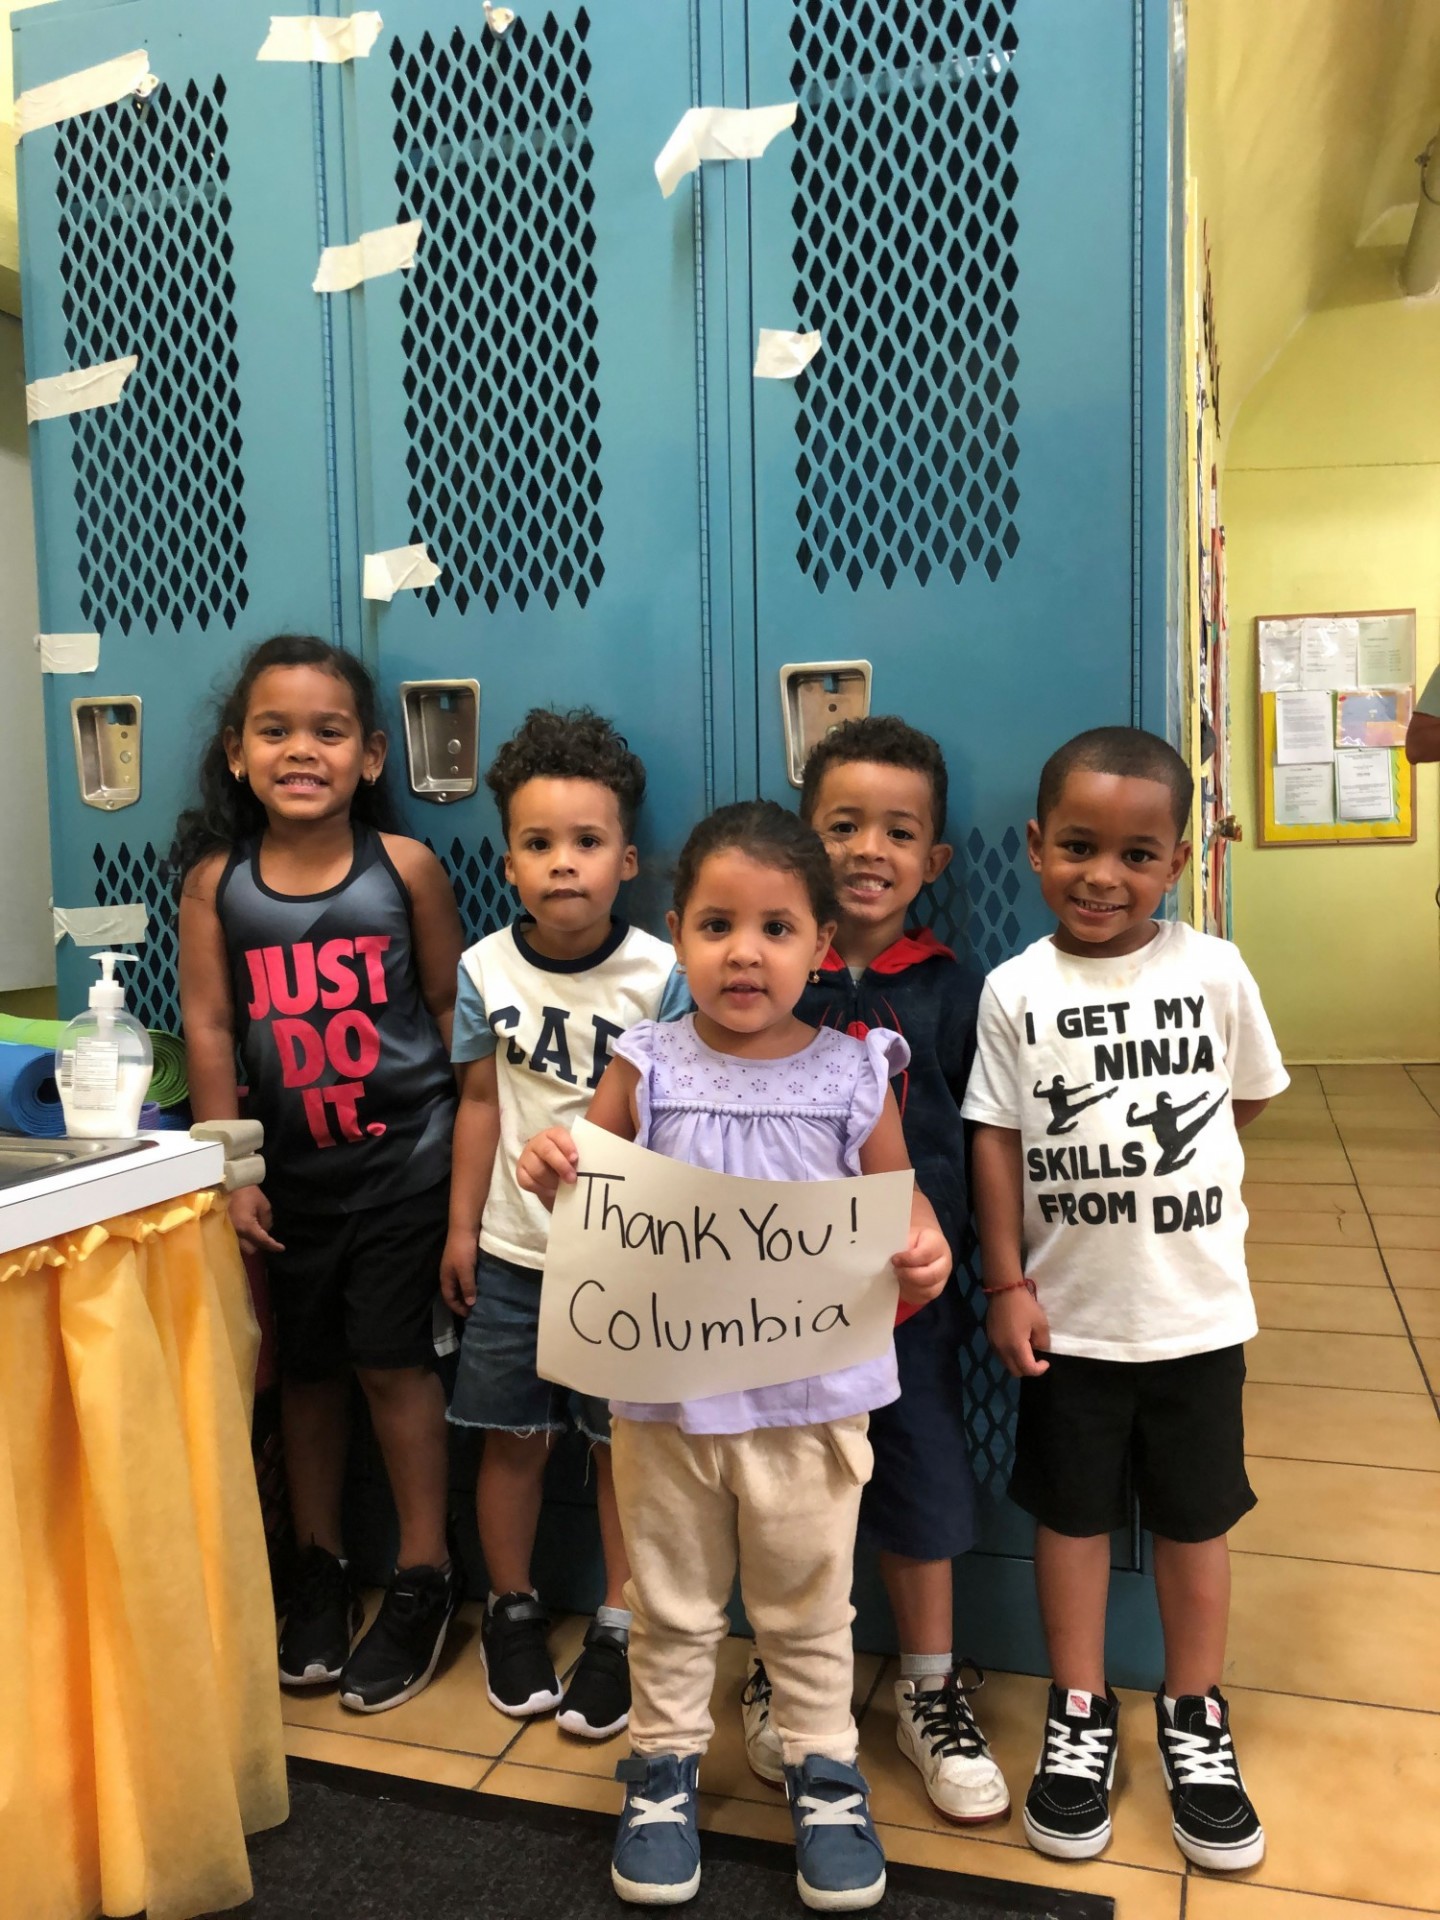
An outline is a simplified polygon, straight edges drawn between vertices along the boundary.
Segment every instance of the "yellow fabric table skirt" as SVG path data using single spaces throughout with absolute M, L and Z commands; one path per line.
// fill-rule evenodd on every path
M 0 1257 L 0 1915 L 36 1920 L 79 1920 L 99 1912 L 172 1920 L 242 1903 L 252 1893 L 243 1835 L 282 1822 L 288 1811 L 271 1595 L 249 1439 L 258 1334 L 237 1243 L 220 1195 L 204 1191 Z

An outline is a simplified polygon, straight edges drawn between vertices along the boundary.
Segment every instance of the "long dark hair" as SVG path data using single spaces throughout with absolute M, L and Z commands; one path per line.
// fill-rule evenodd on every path
M 268 821 L 264 809 L 248 785 L 231 775 L 225 744 L 226 735 L 242 733 L 254 683 L 268 668 L 312 666 L 343 681 L 352 693 L 363 737 L 382 731 L 376 689 L 367 670 L 356 656 L 313 636 L 281 634 L 257 644 L 245 657 L 234 686 L 216 696 L 214 729 L 202 755 L 199 770 L 199 804 L 181 813 L 168 865 L 180 880 L 205 856 L 262 834 Z M 395 829 L 394 811 L 383 771 L 373 784 L 362 783 L 351 800 L 351 815 L 383 832 Z
M 736 849 L 760 865 L 791 874 L 802 882 L 818 926 L 836 920 L 838 916 L 830 858 L 814 829 L 786 809 L 771 801 L 757 800 L 730 804 L 715 811 L 694 827 L 679 856 L 674 879 L 673 902 L 675 913 L 682 918 L 705 860 L 716 854 Z

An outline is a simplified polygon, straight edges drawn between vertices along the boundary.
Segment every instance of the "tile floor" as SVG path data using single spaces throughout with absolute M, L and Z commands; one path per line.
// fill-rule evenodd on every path
M 1243 1766 L 1268 1830 L 1266 1860 L 1233 1881 L 1186 1869 L 1171 1840 L 1147 1696 L 1125 1695 L 1114 1839 L 1103 1860 L 1074 1867 L 1044 1860 L 1025 1845 L 1018 1821 L 959 1832 L 935 1816 L 893 1740 L 890 1665 L 870 1656 L 857 1663 L 863 1758 L 887 1852 L 898 1860 L 1112 1895 L 1124 1920 L 1372 1920 L 1384 1910 L 1440 1911 L 1440 1368 L 1440 1066 L 1297 1068 L 1293 1086 L 1246 1134 L 1251 1270 L 1263 1333 L 1250 1349 L 1247 1413 L 1252 1475 L 1261 1503 L 1234 1533 L 1234 1607 L 1226 1680 Z M 546 1721 L 518 1728 L 488 1706 L 477 1654 L 475 1612 L 468 1607 L 457 1624 L 440 1679 L 418 1700 L 373 1721 L 342 1713 L 332 1698 L 287 1698 L 287 1740 L 294 1755 L 524 1798 L 612 1810 L 620 1793 L 609 1777 L 624 1739 L 592 1747 L 568 1740 Z M 709 1828 L 786 1839 L 790 1827 L 781 1799 L 746 1769 L 737 1708 L 748 1646 L 725 1646 L 718 1679 L 717 1739 L 704 1768 L 704 1819 Z M 1034 1677 L 991 1673 L 982 1702 L 984 1723 L 1018 1802 L 1033 1766 L 1044 1684 Z M 576 1658 L 584 1623 L 565 1619 L 553 1634 L 557 1667 Z

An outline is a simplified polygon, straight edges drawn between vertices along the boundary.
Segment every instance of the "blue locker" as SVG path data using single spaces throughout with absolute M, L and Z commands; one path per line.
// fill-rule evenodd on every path
M 174 911 L 161 866 L 199 757 L 207 698 L 249 642 L 272 631 L 329 629 L 334 558 L 329 530 L 324 365 L 314 277 L 322 183 L 317 171 L 312 76 L 306 68 L 256 65 L 258 9 L 227 6 L 200 22 L 183 0 L 100 7 L 64 0 L 15 23 L 17 91 L 144 46 L 160 85 L 143 103 L 128 99 L 27 135 L 19 148 L 27 380 L 135 354 L 140 362 L 116 405 L 31 427 L 42 626 L 46 632 L 99 631 L 98 673 L 46 677 L 46 706 L 54 902 L 63 907 L 145 901 L 150 935 L 128 975 L 131 1005 L 149 1023 L 177 1029 Z M 69 702 L 99 695 L 141 698 L 141 792 L 137 804 L 110 813 L 80 803 Z M 94 964 L 67 939 L 57 952 L 61 1011 L 83 1005 Z
M 144 897 L 153 909 L 137 1001 L 152 1022 L 175 1026 L 173 918 L 158 866 L 193 771 L 203 697 L 250 641 L 289 626 L 329 634 L 363 654 L 382 680 L 402 793 L 400 688 L 418 680 L 480 682 L 479 768 L 535 702 L 589 702 L 617 718 L 651 771 L 631 914 L 655 923 L 678 844 L 708 804 L 757 791 L 786 798 L 778 674 L 783 662 L 863 658 L 874 664 L 874 709 L 901 711 L 939 734 L 951 764 L 954 862 L 928 906 L 936 930 L 988 966 L 1044 927 L 1021 841 L 1040 759 L 1069 732 L 1110 717 L 1165 727 L 1169 22 L 1162 0 L 547 0 L 497 38 L 471 3 L 393 0 L 371 55 L 338 69 L 255 63 L 270 7 L 251 0 L 200 13 L 176 0 L 62 1 L 15 20 L 20 88 L 143 44 L 161 88 L 25 138 L 21 178 L 29 378 L 137 351 L 141 365 L 119 406 L 33 429 L 44 627 L 102 632 L 100 675 L 46 686 L 56 901 L 65 905 Z M 966 1644 L 994 1664 L 1042 1666 L 1023 1521 L 1002 1499 L 1014 1411 L 977 1327 L 966 1355 L 987 1531 L 960 1576 Z M 472 797 L 405 800 L 406 824 L 446 861 L 472 938 L 509 917 L 495 816 L 483 787 Z M 799 118 L 755 163 L 711 166 L 663 201 L 651 165 L 686 106 L 794 100 Z M 142 799 L 111 818 L 79 804 L 68 710 L 77 692 L 144 700 Z M 310 291 L 319 250 L 410 219 L 424 227 L 414 268 L 333 296 Z M 1120 1681 L 1150 1681 L 1158 1633 L 1138 1537 L 1119 1539 L 1112 1670 Z M 436 586 L 382 603 L 362 597 L 363 555 L 421 541 L 443 570 Z M 794 384 L 751 378 L 757 328 L 820 328 L 822 355 Z M 868 1570 L 861 1579 L 859 1639 L 881 1645 L 889 1625 Z M 76 1005 L 89 965 L 62 948 L 62 1006 Z M 552 1597 L 593 1600 L 591 1564 Z

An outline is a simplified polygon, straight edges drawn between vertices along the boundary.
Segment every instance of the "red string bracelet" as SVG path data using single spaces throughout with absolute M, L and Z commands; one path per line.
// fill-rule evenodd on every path
M 1038 1297 L 1035 1283 L 1030 1278 L 1026 1277 L 997 1287 L 985 1287 L 981 1290 L 986 1297 L 992 1297 L 1012 1291 L 1024 1289 L 1028 1291 L 1033 1298 Z

